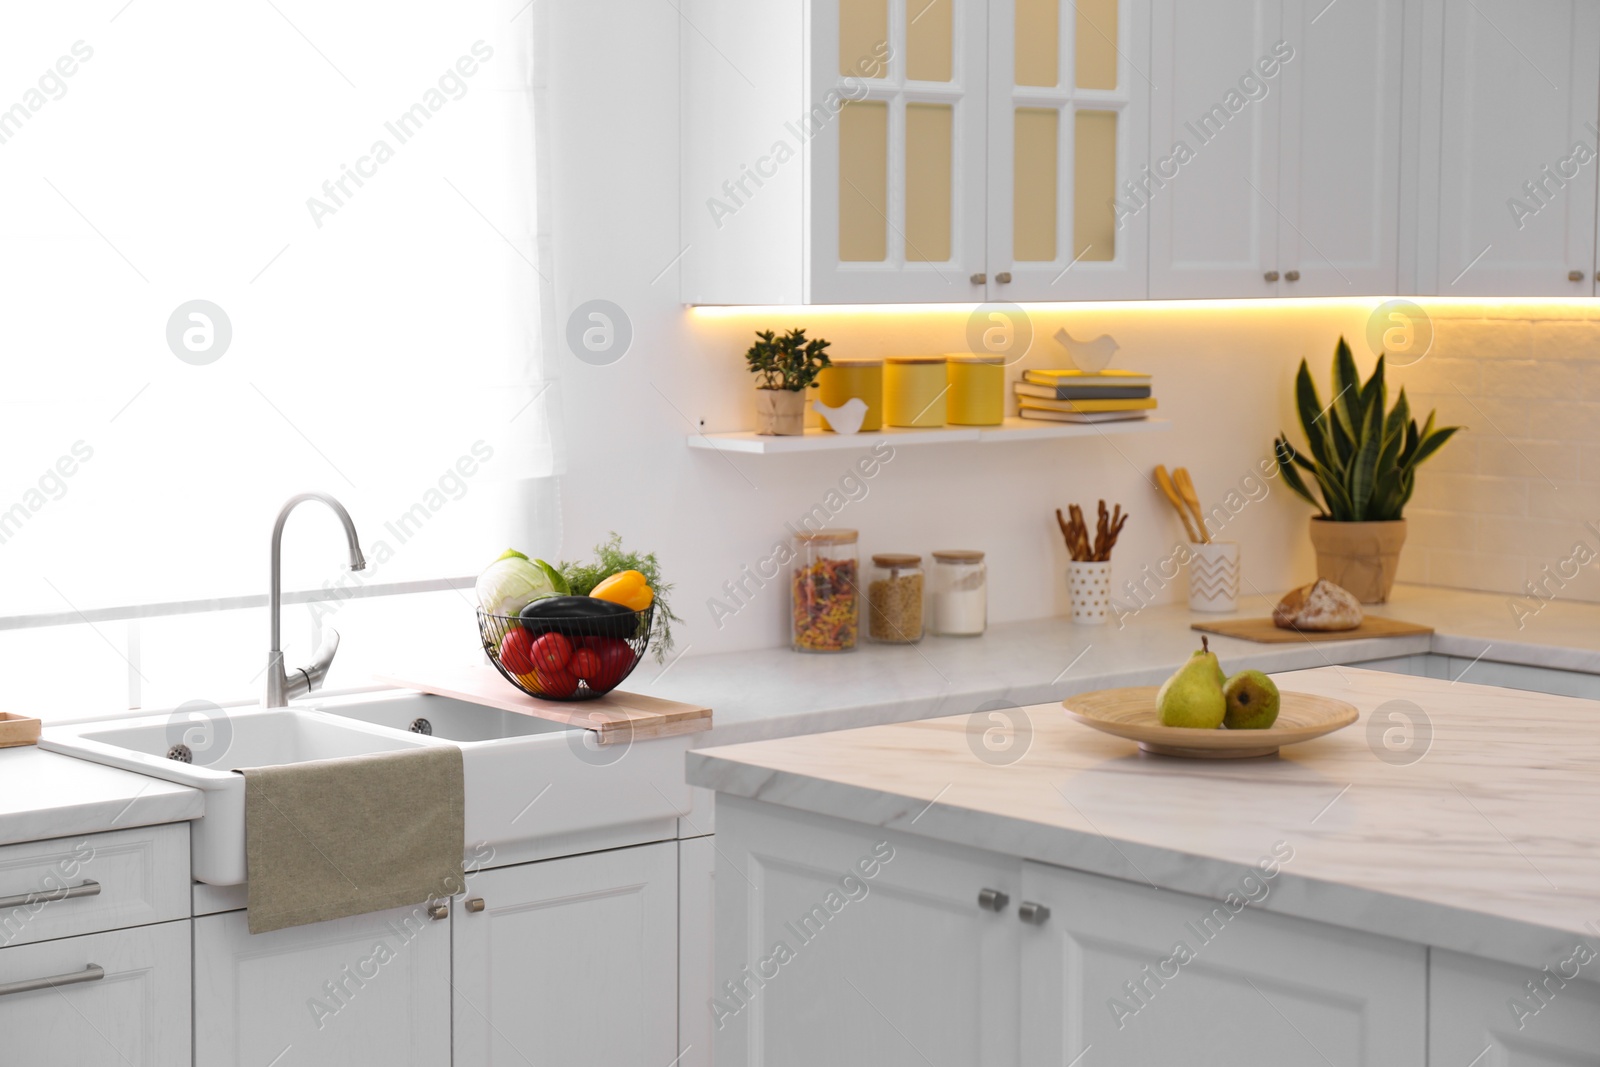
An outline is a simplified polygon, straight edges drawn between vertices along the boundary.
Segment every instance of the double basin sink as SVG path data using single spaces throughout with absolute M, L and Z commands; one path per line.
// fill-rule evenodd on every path
M 599 746 L 590 730 L 425 693 L 405 691 L 303 701 L 288 708 L 182 709 L 169 714 L 47 728 L 39 747 L 200 789 L 205 795 L 205 814 L 192 824 L 192 872 L 197 880 L 222 887 L 245 882 L 244 779 L 235 769 L 306 762 L 450 744 L 462 749 L 465 780 L 465 832 L 467 852 L 480 867 L 525 861 L 565 852 L 575 835 L 597 835 L 689 814 L 690 798 L 683 767 L 692 734 Z

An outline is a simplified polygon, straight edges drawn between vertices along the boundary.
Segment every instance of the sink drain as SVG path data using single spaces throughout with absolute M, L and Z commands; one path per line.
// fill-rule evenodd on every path
M 193 764 L 193 756 L 192 751 L 188 745 L 181 743 L 170 746 L 166 753 L 166 758 L 188 764 Z
M 427 718 L 419 717 L 412 721 L 409 727 L 410 732 L 426 735 L 432 735 L 434 730 L 431 723 Z

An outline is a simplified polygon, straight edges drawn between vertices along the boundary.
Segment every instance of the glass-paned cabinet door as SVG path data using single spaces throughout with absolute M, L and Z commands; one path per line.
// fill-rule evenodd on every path
M 994 300 L 1138 299 L 1146 295 L 1146 226 L 1135 195 L 1148 154 L 1148 112 L 1151 73 L 1148 69 L 1149 0 L 993 0 L 990 9 L 988 297 Z
M 981 0 L 818 0 L 812 7 L 814 45 L 810 64 L 809 113 L 795 117 L 787 136 L 804 144 L 810 160 L 808 281 L 810 303 L 955 302 L 984 299 L 986 198 L 985 127 L 987 5 Z

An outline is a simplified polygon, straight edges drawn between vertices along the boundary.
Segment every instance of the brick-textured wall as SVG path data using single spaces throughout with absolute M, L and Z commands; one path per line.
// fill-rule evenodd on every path
M 1404 386 L 1420 421 L 1434 407 L 1441 423 L 1469 426 L 1422 467 L 1407 515 L 1409 528 L 1400 580 L 1526 596 L 1533 582 L 1541 595 L 1600 602 L 1600 566 L 1586 566 L 1600 555 L 1600 311 L 1574 306 L 1508 308 L 1498 314 L 1478 308 L 1429 309 L 1435 334 L 1431 350 L 1418 363 L 1396 370 L 1393 381 Z

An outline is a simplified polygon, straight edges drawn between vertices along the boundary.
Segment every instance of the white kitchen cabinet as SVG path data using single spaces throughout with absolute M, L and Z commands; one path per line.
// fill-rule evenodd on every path
M 1423 125 L 1425 173 L 1437 180 L 1436 219 L 1424 218 L 1424 242 L 1432 235 L 1436 256 L 1425 268 L 1423 292 L 1454 296 L 1590 296 L 1594 291 L 1596 236 L 1596 124 L 1600 116 L 1600 7 L 1589 0 L 1432 0 L 1426 6 L 1434 34 L 1442 34 L 1442 92 Z
M 1048 907 L 1048 917 L 1026 926 L 1021 945 L 1023 1063 L 1029 1067 L 1066 1064 L 1093 1048 L 1083 1062 L 1225 1064 L 1231 1067 L 1276 1067 L 1284 1063 L 1329 1063 L 1367 1067 L 1414 1067 L 1426 1060 L 1427 950 L 1420 946 L 1269 913 L 1243 903 L 1246 894 L 1271 893 L 1271 883 L 1257 878 L 1239 893 L 1237 910 L 1225 903 L 1030 862 L 1023 865 L 1021 904 Z
M 435 920 L 426 904 L 251 935 L 243 910 L 194 918 L 194 1045 L 197 1061 L 207 1067 L 260 1067 L 264 1064 L 339 1067 L 357 1063 L 378 1063 L 419 1067 L 447 1067 L 451 1062 L 451 938 L 448 914 Z
M 183 920 L 15 946 L 0 950 L 0 1030 L 5 1048 L 0 1057 L 8 1065 L 69 1064 L 75 1067 L 186 1067 L 191 1063 L 190 966 L 190 922 Z M 43 978 L 49 983 L 29 988 Z
M 710 835 L 679 841 L 678 1032 L 682 1056 L 677 1067 L 708 1067 L 712 1064 L 713 1018 L 710 1010 L 714 988 L 713 932 L 715 924 L 715 888 L 716 842 Z
M 1516 966 L 1435 949 L 1430 959 L 1429 1067 L 1454 1067 L 1474 1063 L 1499 1067 L 1568 1067 L 1594 1063 L 1600 1052 L 1600 985 L 1588 980 L 1597 965 L 1592 947 L 1581 956 L 1576 938 L 1571 955 L 1552 958 L 1545 970 Z
M 876 1067 L 1006 1067 L 1017 1063 L 1018 938 L 1022 930 L 1013 910 L 1020 870 L 1015 862 L 912 837 L 719 796 L 715 1061 L 719 1067 L 813 1067 L 818 1064 L 872 1064 Z M 999 911 L 979 906 L 985 889 L 1009 898 Z
M 1153 68 L 1160 73 L 1153 96 L 1149 191 L 1141 198 L 1150 217 L 1150 296 L 1159 298 L 1369 295 L 1393 292 L 1398 284 L 1402 70 L 1402 0 L 1209 0 L 1205 3 L 1155 0 L 1152 22 Z
M 568 1067 L 671 1064 L 679 1057 L 677 982 L 677 842 L 671 841 L 472 873 L 465 896 L 453 902 L 454 1063 L 482 1067 L 536 1063 Z

